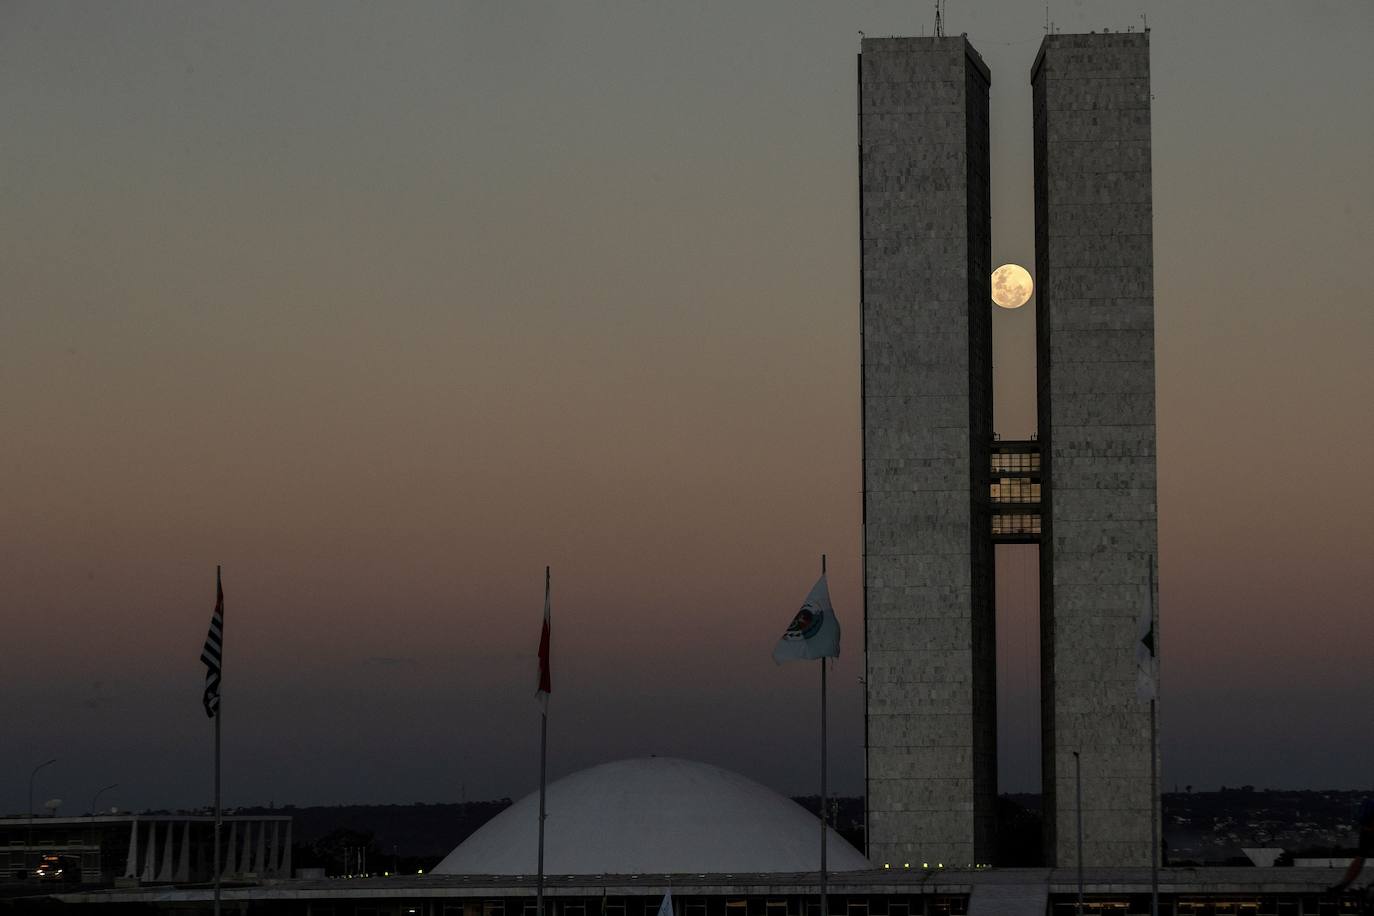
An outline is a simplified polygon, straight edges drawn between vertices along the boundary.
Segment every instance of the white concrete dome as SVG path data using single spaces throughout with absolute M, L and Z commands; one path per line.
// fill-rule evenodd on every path
M 798 804 L 740 775 L 714 766 L 673 758 L 654 757 L 625 760 L 595 766 L 560 779 L 547 787 L 545 833 L 545 874 L 554 875 L 674 873 L 782 873 L 816 871 L 819 867 L 819 820 Z M 537 871 L 538 791 L 513 804 L 470 836 L 433 869 L 434 874 L 532 875 Z M 858 851 L 831 829 L 828 836 L 827 865 L 830 871 L 854 871 L 873 867 Z

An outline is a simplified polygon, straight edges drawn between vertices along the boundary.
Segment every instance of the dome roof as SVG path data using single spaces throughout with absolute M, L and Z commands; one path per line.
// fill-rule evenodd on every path
M 819 866 L 818 819 L 796 803 L 736 773 L 703 763 L 653 756 L 598 765 L 560 779 L 546 787 L 545 873 L 552 875 L 674 873 L 777 873 L 815 871 Z M 513 804 L 469 837 L 432 870 L 433 874 L 533 875 L 537 869 L 538 791 Z M 873 867 L 858 851 L 831 829 L 826 862 L 830 871 L 856 871 Z

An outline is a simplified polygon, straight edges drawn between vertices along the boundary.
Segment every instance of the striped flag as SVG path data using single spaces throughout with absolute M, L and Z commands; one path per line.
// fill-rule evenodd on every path
M 219 691 L 221 676 L 224 600 L 219 567 L 217 567 L 216 582 L 217 597 L 207 637 L 200 658 L 207 668 L 203 702 L 207 715 L 212 718 L 217 714 L 220 701 Z
M 538 662 L 539 666 L 537 690 L 537 698 L 541 705 L 546 711 L 551 688 L 550 651 L 551 629 L 549 574 L 549 568 L 546 566 L 546 584 L 542 627 L 538 653 Z

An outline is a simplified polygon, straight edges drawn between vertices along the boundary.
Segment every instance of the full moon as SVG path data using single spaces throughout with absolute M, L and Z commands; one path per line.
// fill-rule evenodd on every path
M 994 271 L 991 278 L 992 298 L 995 304 L 1005 309 L 1015 309 L 1025 304 L 1029 299 L 1034 288 L 1031 276 L 1025 269 L 1015 264 L 1004 264 Z

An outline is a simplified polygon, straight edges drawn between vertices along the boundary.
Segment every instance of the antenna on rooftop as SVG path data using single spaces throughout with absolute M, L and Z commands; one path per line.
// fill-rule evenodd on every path
M 940 38 L 945 37 L 944 20 L 944 12 L 945 0 L 935 0 L 935 37 Z
M 1147 15 L 1146 13 L 1142 12 L 1141 15 L 1143 31 L 1147 33 L 1150 31 L 1148 24 Z
M 1050 32 L 1050 11 L 1049 4 L 1048 1 L 1045 5 L 1045 30 L 1047 34 Z

